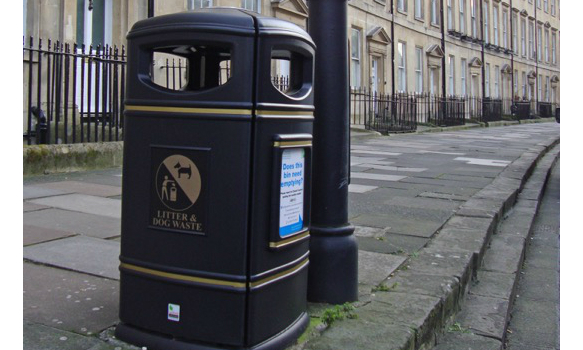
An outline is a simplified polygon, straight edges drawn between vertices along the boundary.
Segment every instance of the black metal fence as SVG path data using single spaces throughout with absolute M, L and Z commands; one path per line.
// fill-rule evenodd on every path
M 355 125 L 362 125 L 366 128 L 384 133 L 395 132 L 411 132 L 416 130 L 419 123 L 430 124 L 441 126 L 463 125 L 468 117 L 469 109 L 467 98 L 450 96 L 444 97 L 428 94 L 400 93 L 394 95 L 373 93 L 363 88 L 350 90 L 350 122 Z
M 45 43 L 41 38 L 36 41 L 32 37 L 23 44 L 23 73 L 24 77 L 23 136 L 26 144 L 43 144 L 76 143 L 106 141 L 117 141 L 123 139 L 123 119 L 126 53 L 124 47 L 106 46 L 88 47 L 68 44 L 49 40 Z

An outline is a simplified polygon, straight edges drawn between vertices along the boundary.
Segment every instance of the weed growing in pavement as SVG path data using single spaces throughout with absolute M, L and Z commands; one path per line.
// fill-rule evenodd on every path
M 321 321 L 328 326 L 332 325 L 336 321 L 346 318 L 351 319 L 355 319 L 359 317 L 354 313 L 355 307 L 348 302 L 342 305 L 336 305 L 333 307 L 326 309 L 321 317 Z
M 454 332 L 467 333 L 471 333 L 468 328 L 463 327 L 459 322 L 457 322 L 452 325 L 448 327 L 448 332 Z
M 384 281 L 377 286 L 372 289 L 371 292 L 373 292 L 373 293 L 378 291 L 387 292 L 394 290 L 400 284 L 397 282 L 394 283 L 390 286 L 388 286 Z

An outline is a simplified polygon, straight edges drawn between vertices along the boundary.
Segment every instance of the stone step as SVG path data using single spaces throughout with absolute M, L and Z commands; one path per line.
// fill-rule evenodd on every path
M 470 198 L 434 235 L 426 246 L 410 256 L 389 278 L 383 280 L 367 295 L 360 294 L 360 301 L 354 304 L 355 308 L 346 319 L 340 320 L 329 326 L 317 327 L 307 339 L 292 349 L 400 349 L 407 350 L 428 349 L 435 345 L 443 329 L 448 326 L 461 308 L 466 298 L 484 299 L 489 297 L 468 294 L 473 281 L 477 279 L 479 269 L 488 258 L 488 249 L 492 237 L 502 237 L 524 243 L 526 232 L 511 233 L 520 228 L 520 222 L 510 222 L 507 233 L 503 230 L 496 233 L 498 226 L 509 212 L 527 215 L 530 203 L 513 206 L 517 200 L 533 202 L 531 198 L 540 198 L 546 177 L 558 153 L 553 147 L 559 143 L 559 137 L 552 137 L 533 147 L 513 162 L 491 183 Z M 480 345 L 477 349 L 489 350 L 498 340 L 474 339 Z M 312 316 L 318 316 L 323 308 L 311 306 Z M 508 301 L 499 303 L 498 309 L 504 310 L 510 306 Z M 502 324 L 507 324 L 507 315 L 494 320 Z M 493 293 L 490 298 L 494 299 L 500 296 Z M 465 337 L 478 337 L 468 333 Z M 491 273 L 499 272 L 492 267 Z
M 432 350 L 442 350 L 467 349 L 468 343 L 460 347 L 461 336 L 469 342 L 480 343 L 471 349 L 501 350 L 505 343 L 510 315 L 515 298 L 517 285 L 524 260 L 526 245 L 531 236 L 533 225 L 546 184 L 553 166 L 559 154 L 558 146 L 545 155 L 537 165 L 522 191 L 518 194 L 516 203 L 501 222 L 485 253 L 483 261 L 477 272 L 477 276 L 470 285 L 469 290 L 453 323 L 447 328 L 442 336 L 438 336 L 437 344 Z

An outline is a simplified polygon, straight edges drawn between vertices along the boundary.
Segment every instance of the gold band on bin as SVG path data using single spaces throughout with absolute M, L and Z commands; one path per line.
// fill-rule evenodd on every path
M 250 288 L 258 288 L 294 274 L 308 264 L 309 259 L 307 258 L 295 266 L 289 269 L 257 281 L 248 283 L 223 280 L 199 277 L 192 276 L 161 271 L 142 267 L 126 263 L 120 263 L 120 269 L 124 269 L 141 273 L 153 276 L 166 278 L 184 282 L 192 282 L 221 287 L 231 287 L 241 289 L 249 287 Z

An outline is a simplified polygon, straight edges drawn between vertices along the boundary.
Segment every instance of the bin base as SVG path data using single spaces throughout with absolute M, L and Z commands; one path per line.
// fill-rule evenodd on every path
M 116 327 L 115 334 L 116 338 L 139 347 L 147 347 L 148 350 L 211 350 L 230 349 L 253 350 L 282 350 L 291 345 L 306 329 L 310 319 L 305 311 L 290 326 L 273 337 L 259 344 L 247 348 L 230 346 L 222 347 L 212 344 L 190 342 L 183 340 L 178 340 L 162 334 L 149 332 L 120 322 Z

